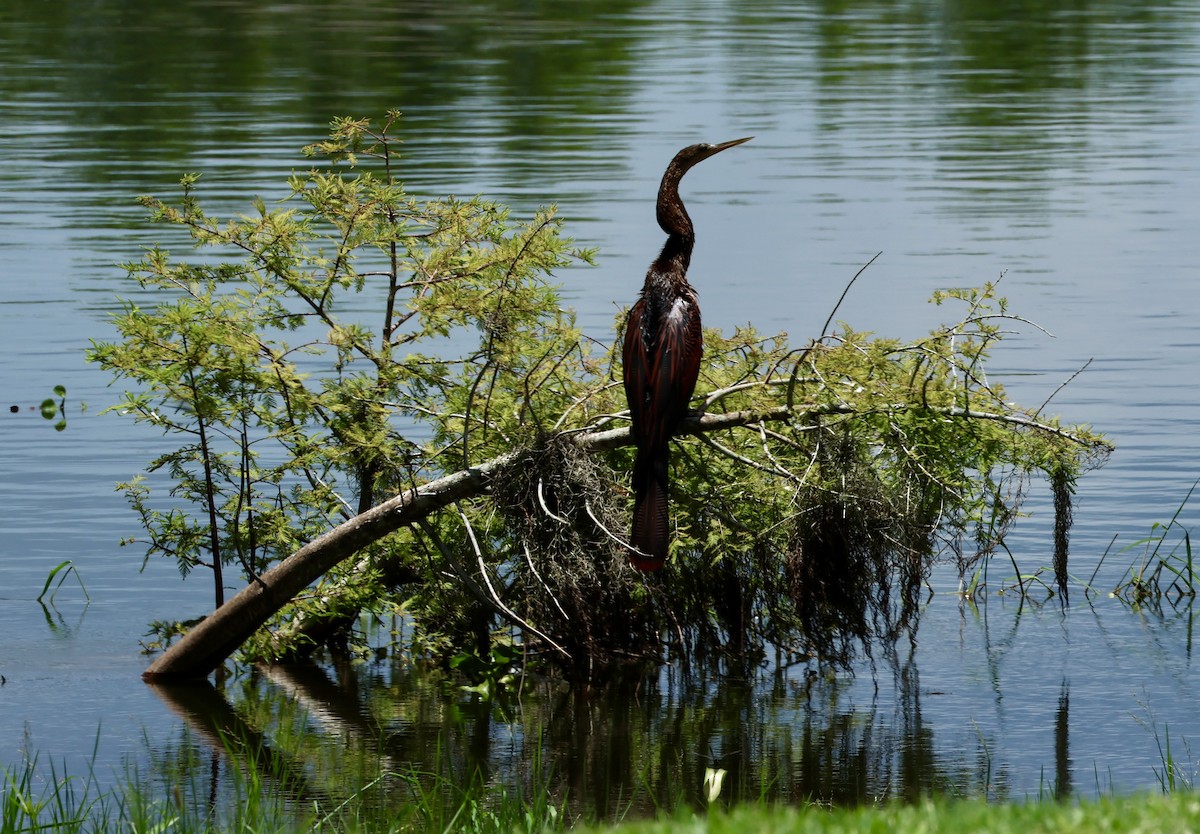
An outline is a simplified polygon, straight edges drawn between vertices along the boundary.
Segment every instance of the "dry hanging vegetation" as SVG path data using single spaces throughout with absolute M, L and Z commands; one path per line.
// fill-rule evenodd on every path
M 142 521 L 147 554 L 174 557 L 185 576 L 198 568 L 212 571 L 217 610 L 151 665 L 150 675 L 169 677 L 205 674 L 241 645 L 249 657 L 295 656 L 323 646 L 360 651 L 359 615 L 402 615 L 409 626 L 401 651 L 436 660 L 486 659 L 497 645 L 511 643 L 580 679 L 627 661 L 660 660 L 666 645 L 682 663 L 716 657 L 751 664 L 768 650 L 838 662 L 913 630 L 919 587 L 935 558 L 957 558 L 964 571 L 996 546 L 1015 517 L 1027 480 L 1045 475 L 1055 484 L 1064 575 L 1069 496 L 1077 477 L 1110 450 L 1100 436 L 1013 406 L 984 373 L 988 352 L 1016 321 L 992 286 L 938 293 L 935 303 L 956 308 L 956 320 L 909 344 L 841 328 L 800 348 L 745 327 L 729 335 L 709 330 L 695 407 L 673 452 L 674 541 L 668 569 L 650 579 L 630 569 L 621 540 L 628 528 L 630 450 L 617 351 L 585 340 L 548 277 L 592 253 L 572 248 L 551 209 L 515 225 L 504 209 L 481 199 L 416 201 L 402 190 L 393 113 L 377 128 L 365 120 L 337 120 L 329 140 L 306 150 L 328 163 L 294 179 L 284 206 L 222 223 L 203 212 L 190 175 L 179 206 L 146 197 L 154 221 L 186 229 L 205 257 L 177 262 L 157 248 L 128 270 L 156 299 L 152 310 L 129 303 L 115 319 L 122 339 L 93 345 L 91 359 L 133 385 L 118 408 L 183 442 L 122 487 Z M 232 600 L 222 598 L 230 570 L 247 586 Z

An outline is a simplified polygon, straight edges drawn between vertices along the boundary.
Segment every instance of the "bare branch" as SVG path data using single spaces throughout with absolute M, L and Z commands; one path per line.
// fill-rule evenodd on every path
M 789 382 L 787 402 L 787 407 L 790 409 L 794 407 L 793 395 L 799 369 L 813 348 L 826 338 L 830 324 L 854 284 L 863 273 L 882 255 L 882 251 L 877 253 L 857 271 L 847 284 L 838 300 L 830 312 L 820 331 L 821 335 L 809 343 L 794 366 Z
M 1093 361 L 1090 357 L 1087 361 L 1058 386 L 1042 403 L 1034 412 L 1035 416 L 1040 414 L 1054 397 L 1072 382 L 1088 368 Z
M 468 517 L 460 508 L 459 515 L 464 524 L 476 556 L 481 576 L 491 596 L 491 603 L 503 616 L 515 625 L 545 640 L 547 644 L 566 657 L 570 658 L 569 653 L 551 638 L 515 613 L 501 600 L 490 580 L 485 560 L 472 526 Z

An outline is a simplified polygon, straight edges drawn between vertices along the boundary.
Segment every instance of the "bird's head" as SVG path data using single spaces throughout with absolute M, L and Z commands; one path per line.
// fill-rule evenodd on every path
M 667 167 L 660 185 L 657 204 L 657 219 L 661 228 L 670 235 L 680 235 L 686 238 L 693 238 L 693 227 L 681 200 L 678 189 L 681 178 L 694 165 L 724 150 L 749 141 L 751 136 L 716 144 L 702 143 L 689 146 L 678 152 Z
M 694 144 L 683 149 L 676 154 L 671 167 L 676 167 L 682 171 L 686 171 L 696 164 L 724 150 L 750 141 L 753 137 L 746 137 L 738 139 L 715 144 L 704 143 Z

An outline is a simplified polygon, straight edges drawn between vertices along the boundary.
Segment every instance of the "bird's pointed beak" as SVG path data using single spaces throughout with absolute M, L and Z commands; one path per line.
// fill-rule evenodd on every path
M 717 144 L 713 146 L 713 154 L 724 150 L 747 142 L 755 137 L 750 136 Z
M 739 139 L 728 141 L 722 143 L 707 145 L 695 161 L 706 159 L 724 150 L 746 142 L 754 137 L 745 137 Z

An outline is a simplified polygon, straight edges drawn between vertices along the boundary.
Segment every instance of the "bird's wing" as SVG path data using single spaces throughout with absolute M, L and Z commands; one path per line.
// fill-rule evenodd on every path
M 665 445 L 688 411 L 688 405 L 697 380 L 702 349 L 702 335 L 698 308 L 694 302 L 679 297 L 672 304 L 658 330 L 658 337 L 650 355 L 648 387 L 650 399 L 648 404 L 650 443 L 654 446 Z
M 645 434 L 650 366 L 651 365 L 643 335 L 643 323 L 646 312 L 646 304 L 644 299 L 639 299 L 630 310 L 625 329 L 622 356 L 623 362 L 623 380 L 628 404 L 630 408 L 632 427 L 635 441 L 641 444 Z
M 632 308 L 627 322 L 623 345 L 624 385 L 631 413 L 634 437 L 638 445 L 653 448 L 663 448 L 686 413 L 698 377 L 702 348 L 702 331 L 698 307 L 693 300 L 678 297 L 659 319 L 653 339 L 646 339 L 644 327 L 647 305 L 640 299 Z

